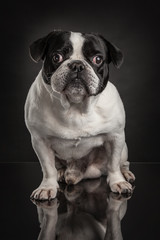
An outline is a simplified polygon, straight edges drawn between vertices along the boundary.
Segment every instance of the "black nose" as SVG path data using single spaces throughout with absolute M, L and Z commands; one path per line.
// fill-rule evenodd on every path
M 78 61 L 74 61 L 68 64 L 69 68 L 74 72 L 82 72 L 85 68 L 85 67 L 82 61 L 76 60 Z

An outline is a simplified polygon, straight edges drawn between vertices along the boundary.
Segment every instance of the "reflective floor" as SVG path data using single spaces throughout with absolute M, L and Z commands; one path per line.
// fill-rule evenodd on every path
M 131 169 L 136 176 L 135 188 L 132 196 L 123 196 L 114 194 L 110 192 L 104 178 L 92 180 L 84 181 L 73 187 L 68 187 L 64 184 L 61 185 L 56 199 L 50 202 L 32 202 L 29 197 L 31 193 L 40 183 L 42 175 L 39 163 L 4 163 L 0 165 L 1 203 L 0 217 L 1 219 L 0 239 L 6 240 L 13 239 L 34 240 L 38 239 L 49 240 L 59 239 L 68 240 L 119 240 L 123 239 L 130 240 L 143 240 L 151 239 L 155 240 L 159 239 L 160 207 L 160 164 L 150 163 L 131 163 Z

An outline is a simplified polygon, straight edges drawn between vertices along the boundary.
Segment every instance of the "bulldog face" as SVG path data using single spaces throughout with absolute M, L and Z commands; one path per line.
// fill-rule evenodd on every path
M 87 97 L 95 95 L 101 93 L 106 86 L 109 76 L 109 63 L 112 61 L 114 65 L 118 68 L 122 64 L 123 58 L 121 51 L 116 47 L 101 36 L 97 34 L 89 34 L 59 31 L 53 31 L 46 36 L 36 41 L 31 45 L 30 50 L 30 54 L 33 60 L 37 62 L 43 59 L 42 75 L 45 83 L 50 85 L 53 91 L 67 96 L 70 102 L 78 103 L 82 101 Z

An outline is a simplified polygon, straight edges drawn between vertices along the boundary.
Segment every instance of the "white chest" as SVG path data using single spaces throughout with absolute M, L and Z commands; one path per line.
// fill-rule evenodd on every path
M 106 140 L 107 135 L 115 126 L 114 119 L 110 117 L 107 119 L 104 113 L 100 113 L 97 111 L 95 111 L 91 114 L 85 115 L 84 113 L 83 115 L 73 111 L 65 114 L 60 114 L 57 110 L 57 114 L 56 112 L 47 111 L 46 107 L 42 114 L 44 114 L 42 119 L 39 118 L 39 122 L 36 123 L 36 127 L 38 128 L 38 134 L 46 138 L 56 155 L 58 157 L 64 160 L 79 159 L 85 156 L 95 148 L 103 145 Z M 47 116 L 47 118 L 44 117 Z
M 92 114 L 81 114 L 77 112 L 72 111 L 68 113 L 60 113 L 54 109 L 53 113 L 49 108 L 48 111 L 45 107 L 45 109 L 41 115 L 39 115 L 40 117 L 36 117 L 37 120 L 39 118 L 39 120 L 36 124 L 37 128 L 38 126 L 39 131 L 42 131 L 42 135 L 47 136 L 55 137 L 59 139 L 67 139 L 65 140 L 74 139 L 85 139 L 94 138 L 102 134 L 106 134 L 110 132 L 116 127 L 117 123 L 117 119 L 111 116 L 107 118 L 106 117 L 106 116 L 103 112 L 101 113 L 95 110 Z
M 105 136 L 103 135 L 97 135 L 99 136 L 81 138 L 69 139 L 62 139 L 54 137 L 50 138 L 50 142 L 51 146 L 54 151 L 56 156 L 64 160 L 79 159 L 85 156 L 89 153 L 90 153 L 93 148 L 103 145 L 105 138 Z

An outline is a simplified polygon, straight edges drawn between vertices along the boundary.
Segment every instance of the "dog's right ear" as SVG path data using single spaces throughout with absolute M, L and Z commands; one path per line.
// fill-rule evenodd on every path
M 124 57 L 123 58 L 123 54 L 121 50 L 113 44 L 107 40 L 101 35 L 98 36 L 103 40 L 103 43 L 104 41 L 106 48 L 107 46 L 108 51 L 109 63 L 112 62 L 116 68 L 120 68 L 121 64 L 122 65 Z
M 46 36 L 37 40 L 30 45 L 29 51 L 31 59 L 37 63 L 38 61 L 39 63 L 39 61 L 44 59 L 45 52 L 48 40 L 53 33 L 52 31 L 51 33 L 50 33 Z

